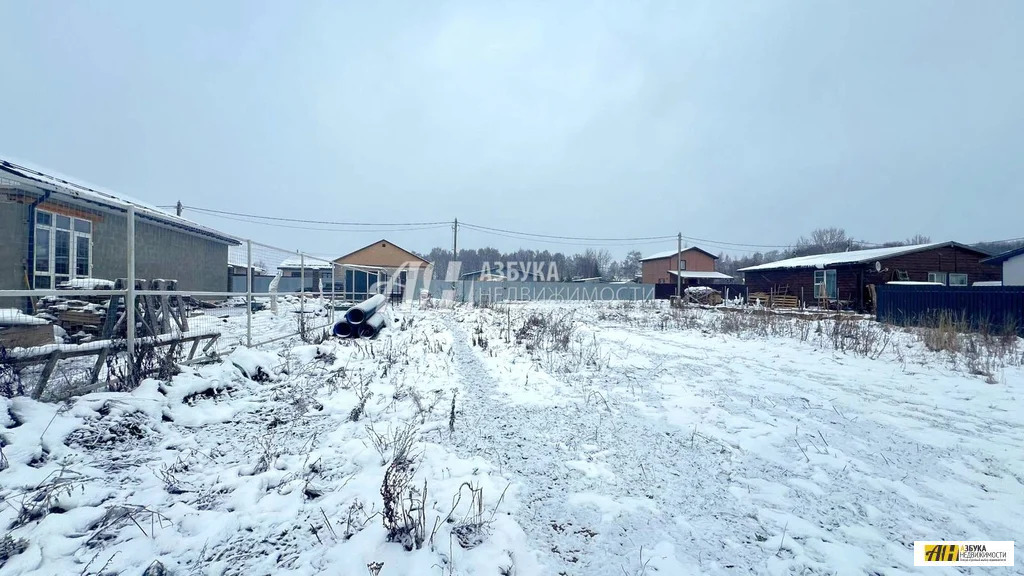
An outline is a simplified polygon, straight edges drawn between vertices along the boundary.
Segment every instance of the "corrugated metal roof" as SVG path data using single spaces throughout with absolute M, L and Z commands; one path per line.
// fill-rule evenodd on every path
M 710 272 L 706 271 L 688 271 L 684 270 L 681 274 L 675 271 L 671 270 L 667 272 L 672 275 L 678 275 L 683 278 L 706 279 L 732 279 L 733 277 L 717 271 Z
M 214 238 L 233 245 L 240 244 L 239 240 L 231 236 L 181 217 L 165 212 L 154 206 L 127 196 L 75 182 L 68 178 L 56 175 L 52 172 L 46 173 L 41 169 L 28 167 L 0 158 L 0 172 L 16 178 L 15 182 L 27 180 L 27 185 L 107 207 L 127 210 L 128 205 L 133 206 L 138 216 L 194 233 Z
M 1004 252 L 982 261 L 983 263 L 996 265 L 997 264 L 1001 264 L 1007 260 L 1023 255 L 1024 255 L 1024 245 L 1022 247 Z
M 678 252 L 677 250 L 672 250 L 670 251 L 660 252 L 644 257 L 640 259 L 641 262 L 666 258 L 675 256 Z M 685 252 L 689 250 L 695 250 L 703 253 L 714 259 L 718 259 L 718 256 L 700 248 L 695 246 L 683 248 L 682 252 Z
M 979 254 L 986 254 L 982 251 L 956 242 L 942 242 L 936 243 L 869 249 L 816 255 L 791 258 L 769 263 L 738 269 L 742 272 L 793 268 L 822 268 L 835 265 L 861 263 L 866 263 L 902 255 L 949 246 L 954 246 L 973 251 Z

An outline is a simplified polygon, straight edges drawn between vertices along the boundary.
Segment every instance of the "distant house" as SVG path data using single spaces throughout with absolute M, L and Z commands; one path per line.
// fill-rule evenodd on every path
M 865 310 L 870 302 L 869 286 L 894 282 L 929 282 L 955 286 L 968 286 L 971 282 L 1000 280 L 1001 274 L 999 268 L 985 263 L 988 253 L 955 242 L 925 244 L 851 251 L 792 258 L 741 269 L 749 292 L 771 292 L 794 296 L 806 304 L 822 301 L 839 302 Z
M 284 282 L 284 286 L 294 285 L 297 292 L 300 285 L 304 291 L 318 292 L 322 289 L 326 292 L 330 291 L 332 279 L 336 281 L 335 266 L 331 262 L 298 256 L 294 256 L 286 259 L 277 266 L 283 280 L 287 278 L 294 279 L 290 282 Z M 296 278 L 300 284 L 294 283 Z
M 984 260 L 983 263 L 995 266 L 1001 266 L 1002 270 L 1002 285 L 1007 286 L 1024 286 L 1024 247 L 1005 252 Z
M 430 263 L 424 259 L 386 240 L 382 239 L 334 260 L 339 269 L 335 277 L 341 276 L 341 289 L 346 299 L 352 301 L 361 300 L 382 290 L 382 284 L 393 278 L 395 291 L 401 293 L 405 290 L 409 271 L 416 271 L 421 278 L 425 277 Z
M 228 251 L 228 271 L 230 276 L 246 276 L 248 267 L 248 252 L 246 246 L 231 246 Z M 252 267 L 252 272 L 253 276 L 258 276 L 266 273 L 265 269 L 261 266 L 255 255 L 253 255 L 254 261 Z
M 715 271 L 715 262 L 719 257 L 698 247 L 685 248 L 681 253 L 675 250 L 654 254 L 641 259 L 642 272 L 641 277 L 642 282 L 646 284 L 677 284 L 677 275 L 682 278 L 683 286 L 712 284 L 726 282 L 733 280 L 731 276 Z
M 135 209 L 135 277 L 141 279 L 175 279 L 182 290 L 223 291 L 227 279 L 228 247 L 240 244 L 235 238 L 129 198 L 93 188 L 0 159 L 0 289 L 52 289 L 65 282 L 86 278 L 118 279 L 127 277 L 127 213 L 129 206 Z

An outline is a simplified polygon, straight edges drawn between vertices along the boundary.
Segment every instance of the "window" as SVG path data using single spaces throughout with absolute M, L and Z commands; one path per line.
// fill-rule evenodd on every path
M 35 220 L 34 242 L 33 287 L 39 289 L 52 289 L 73 278 L 90 276 L 92 271 L 92 222 L 79 218 L 37 210 Z
M 836 270 L 816 270 L 814 273 L 814 297 L 817 299 L 825 299 L 834 300 L 838 299 L 837 293 Z
M 968 275 L 960 273 L 950 273 L 948 276 L 950 286 L 968 286 Z
M 947 284 L 947 273 L 943 272 L 928 272 L 928 282 L 940 283 L 944 285 Z
M 681 259 L 679 262 L 679 267 L 681 271 L 683 271 L 687 270 L 687 264 L 685 259 Z

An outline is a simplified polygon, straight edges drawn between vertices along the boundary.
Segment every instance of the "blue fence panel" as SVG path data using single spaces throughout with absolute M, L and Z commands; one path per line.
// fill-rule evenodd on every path
M 1024 336 L 1024 287 L 964 287 L 884 285 L 877 287 L 877 308 L 876 317 L 877 321 L 903 325 L 932 325 L 939 315 L 949 313 L 956 321 L 965 321 L 973 330 L 986 325 L 997 331 L 1011 324 Z

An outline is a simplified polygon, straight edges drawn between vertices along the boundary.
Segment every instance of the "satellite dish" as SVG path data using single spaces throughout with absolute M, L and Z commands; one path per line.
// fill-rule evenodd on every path
M 874 264 L 874 265 L 876 272 L 881 272 L 882 270 L 882 265 L 880 261 L 876 261 Z

